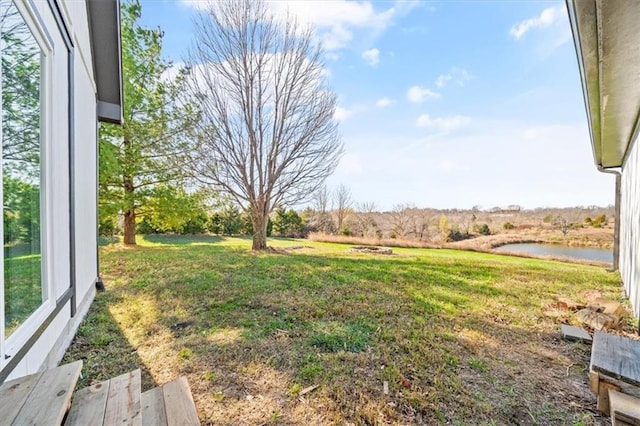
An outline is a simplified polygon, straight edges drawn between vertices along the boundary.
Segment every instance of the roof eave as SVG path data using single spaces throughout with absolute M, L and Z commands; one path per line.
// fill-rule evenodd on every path
M 566 0 L 579 68 L 595 163 L 601 169 L 621 167 L 624 163 L 626 152 L 637 134 L 640 108 L 640 47 L 640 27 L 636 24 L 640 18 L 640 2 L 628 2 L 624 0 Z
M 120 5 L 119 0 L 87 0 L 87 11 L 89 22 L 95 81 L 96 81 L 98 105 L 97 109 L 98 119 L 103 122 L 122 124 L 123 120 L 122 60 L 121 49 L 120 14 Z

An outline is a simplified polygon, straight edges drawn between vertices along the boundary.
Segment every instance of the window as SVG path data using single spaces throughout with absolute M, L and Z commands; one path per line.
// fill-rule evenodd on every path
M 0 0 L 0 97 L 2 101 L 1 148 L 2 227 L 4 242 L 4 249 L 0 258 L 4 273 L 0 276 L 2 303 L 0 309 L 0 346 L 9 357 L 20 343 L 28 338 L 51 306 L 50 290 L 46 272 L 46 259 L 43 255 L 45 222 L 45 143 L 44 86 L 47 59 L 42 46 L 46 46 L 29 12 L 23 3 L 6 0 Z

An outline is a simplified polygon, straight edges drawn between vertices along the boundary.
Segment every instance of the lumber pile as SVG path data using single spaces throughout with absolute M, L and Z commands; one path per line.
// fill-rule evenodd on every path
M 555 307 L 560 310 L 575 312 L 575 317 L 584 325 L 593 330 L 601 331 L 615 329 L 620 323 L 626 312 L 623 305 L 615 301 L 600 296 L 594 298 L 586 305 L 579 304 L 566 297 L 558 297 Z

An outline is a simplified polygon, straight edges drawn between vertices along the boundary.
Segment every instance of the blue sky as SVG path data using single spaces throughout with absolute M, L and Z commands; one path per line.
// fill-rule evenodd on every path
M 315 28 L 318 40 L 325 48 L 329 83 L 339 96 L 337 115 L 346 152 L 333 176 L 328 179 L 328 186 L 348 185 L 356 202 L 375 202 L 378 209 L 391 209 L 395 204 L 407 203 L 420 207 L 451 208 L 488 207 L 518 204 L 528 208 L 548 206 L 605 205 L 613 203 L 614 179 L 596 171 L 592 155 L 576 59 L 563 1 L 352 1 L 338 0 L 313 1 L 277 1 L 269 3 L 276 14 L 288 9 Z M 192 39 L 192 18 L 206 3 L 196 0 L 143 0 L 142 26 L 161 27 L 165 32 L 163 55 L 176 62 L 182 62 Z

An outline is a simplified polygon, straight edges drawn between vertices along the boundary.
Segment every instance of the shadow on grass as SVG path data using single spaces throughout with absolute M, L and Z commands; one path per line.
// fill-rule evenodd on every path
M 157 234 L 149 234 L 140 236 L 143 240 L 155 244 L 170 245 L 181 246 L 206 243 L 209 244 L 213 244 L 221 242 L 225 240 L 225 237 L 206 234 L 188 235 L 179 235 Z
M 107 308 L 110 303 L 117 303 L 117 298 L 111 297 L 105 297 L 105 293 L 98 293 L 86 317 L 81 324 L 77 333 L 60 364 L 83 360 L 82 375 L 78 382 L 77 388 L 83 388 L 101 382 L 137 369 L 141 369 L 142 390 L 145 391 L 158 385 L 153 378 L 148 367 L 124 334 L 119 324 Z
M 120 237 L 116 236 L 109 236 L 99 235 L 98 238 L 98 246 L 103 247 L 118 243 L 120 242 Z
M 107 293 L 99 296 L 69 353 L 87 359 L 89 371 L 111 376 L 140 366 L 162 384 L 184 373 L 188 375 L 202 422 L 216 424 L 259 424 L 278 421 L 294 424 L 353 422 L 359 424 L 398 423 L 464 423 L 472 417 L 479 424 L 569 424 L 593 418 L 585 376 L 589 349 L 559 341 L 554 319 L 543 316 L 542 303 L 559 291 L 571 297 L 601 278 L 563 265 L 517 263 L 474 254 L 417 258 L 356 256 L 337 253 L 329 255 L 297 253 L 290 256 L 266 253 L 256 254 L 223 246 L 178 244 L 175 237 L 163 241 L 177 247 L 172 251 L 153 246 L 103 255 Z M 321 385 L 316 391 L 298 400 L 299 390 L 312 385 Z M 381 392 L 384 381 L 389 382 L 389 394 Z M 619 290 L 609 278 L 611 294 Z

